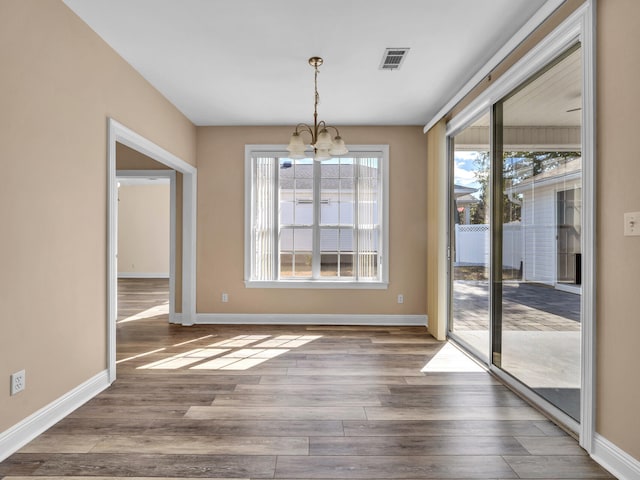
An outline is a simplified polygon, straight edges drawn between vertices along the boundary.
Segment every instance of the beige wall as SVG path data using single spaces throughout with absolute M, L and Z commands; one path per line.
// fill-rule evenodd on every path
M 640 461 L 640 373 L 640 314 L 637 306 L 640 289 L 640 237 L 623 237 L 623 212 L 640 211 L 640 162 L 632 141 L 637 134 L 637 118 L 640 111 L 640 97 L 638 83 L 640 76 L 640 3 L 635 0 L 598 1 L 597 55 L 597 217 L 597 431 Z
M 195 165 L 195 127 L 64 5 L 59 0 L 3 0 L 0 4 L 0 153 L 2 164 L 2 185 L 0 189 L 0 216 L 3 226 L 0 242 L 0 304 L 2 308 L 2 331 L 0 345 L 0 432 L 13 425 L 71 390 L 106 368 L 106 258 L 107 170 L 106 166 L 107 120 L 110 116 L 188 162 Z M 27 389 L 13 398 L 9 394 L 9 374 L 25 368 Z
M 129 147 L 118 142 L 116 142 L 116 170 L 170 170 L 170 168 L 163 164 Z
M 244 283 L 244 144 L 287 144 L 291 131 L 291 127 L 198 127 L 197 153 L 198 157 L 198 213 L 197 310 L 201 313 L 262 313 L 425 314 L 426 265 L 426 218 L 424 213 L 426 206 L 426 144 L 421 127 L 341 127 L 341 134 L 349 144 L 390 144 L 390 284 L 388 290 L 364 290 L 246 289 Z M 221 303 L 220 298 L 223 292 L 229 293 L 229 303 Z M 404 304 L 397 304 L 397 296 L 401 292 L 404 296 Z
M 169 181 L 156 185 L 121 185 L 118 189 L 118 274 L 157 274 L 168 277 L 169 273 L 170 255 L 170 188 Z

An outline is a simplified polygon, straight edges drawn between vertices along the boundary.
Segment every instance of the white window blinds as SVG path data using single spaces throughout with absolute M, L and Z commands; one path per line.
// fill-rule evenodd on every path
M 277 158 L 273 157 L 258 156 L 253 159 L 252 186 L 252 277 L 256 280 L 272 280 L 276 278 L 275 260 L 276 256 L 276 245 L 278 228 L 276 211 L 278 195 L 277 172 L 276 168 Z

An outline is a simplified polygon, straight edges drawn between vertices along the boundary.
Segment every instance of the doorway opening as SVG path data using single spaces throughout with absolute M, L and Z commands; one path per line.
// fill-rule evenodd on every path
M 169 280 L 170 284 L 169 307 L 169 318 L 171 322 L 183 325 L 191 325 L 195 324 L 196 197 L 197 173 L 196 168 L 116 121 L 108 118 L 108 196 L 107 251 L 107 360 L 110 383 L 116 379 L 116 331 L 118 316 L 118 176 L 143 178 L 150 175 L 146 170 L 154 170 L 153 176 L 173 179 L 173 199 L 171 207 L 172 217 L 170 230 L 175 232 L 170 241 L 172 246 L 169 262 Z M 126 164 L 125 152 L 142 160 L 142 164 Z
M 157 170 L 125 170 L 118 168 L 117 173 L 118 205 L 117 266 L 118 270 L 117 291 L 117 325 L 138 320 L 156 318 L 170 322 L 175 314 L 176 278 L 176 171 L 167 169 Z M 116 163 L 119 167 L 124 164 L 128 167 L 140 154 L 118 143 Z M 140 159 L 147 163 L 154 161 L 150 158 L 144 157 Z

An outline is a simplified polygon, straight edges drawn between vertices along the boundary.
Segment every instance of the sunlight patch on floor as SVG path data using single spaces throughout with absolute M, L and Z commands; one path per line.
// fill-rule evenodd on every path
M 271 340 L 265 341 L 255 346 L 257 347 L 266 348 L 281 347 L 292 348 L 296 348 L 318 339 L 322 337 L 318 335 L 306 335 L 302 336 L 288 335 L 281 335 Z
M 235 337 L 231 339 L 224 340 L 211 345 L 212 347 L 216 346 L 233 347 L 243 347 L 251 344 L 256 342 L 256 341 L 265 339 L 270 337 L 270 335 L 241 335 Z
M 221 354 L 229 351 L 229 349 L 216 349 L 202 348 L 175 355 L 166 359 L 160 360 L 137 368 L 142 369 L 178 369 L 192 364 Z
M 169 314 L 169 301 L 160 305 L 155 306 L 141 312 L 136 313 L 136 314 L 117 321 L 116 323 L 119 324 L 126 323 L 134 321 L 147 319 Z
M 119 364 L 128 361 L 146 356 L 155 353 L 166 350 L 166 348 L 160 348 L 154 350 L 136 355 L 123 359 L 116 361 L 116 364 Z
M 205 336 L 190 340 L 179 343 L 173 345 L 173 347 L 176 347 L 184 345 L 195 342 L 209 338 L 216 336 L 214 335 L 207 335 Z
M 191 369 L 198 370 L 246 370 L 252 367 L 283 354 L 289 351 L 289 349 L 243 349 L 228 354 L 222 357 L 191 367 Z
M 425 373 L 434 372 L 486 372 L 483 368 L 451 343 L 446 343 L 441 350 L 436 353 L 426 365 L 422 368 L 421 372 Z
M 273 338 L 269 335 L 240 335 L 229 339 L 220 341 L 203 348 L 196 349 L 138 367 L 138 369 L 162 369 L 173 370 L 188 367 L 193 370 L 246 370 L 288 352 L 293 348 L 296 348 L 323 337 L 319 335 L 281 335 Z M 258 342 L 261 342 L 251 348 L 242 348 Z M 185 344 L 190 342 L 184 342 L 175 346 Z M 237 347 L 236 351 L 231 347 Z M 149 352 L 140 356 L 155 352 Z

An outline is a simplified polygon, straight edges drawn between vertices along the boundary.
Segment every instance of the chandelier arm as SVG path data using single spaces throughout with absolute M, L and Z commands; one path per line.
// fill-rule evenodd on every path
M 315 137 L 313 128 L 309 125 L 305 123 L 298 123 L 300 124 L 296 125 L 295 132 L 297 134 L 305 133 L 305 132 L 310 134 L 311 138 L 311 144 L 315 143 Z
M 327 123 L 321 122 L 324 123 L 324 128 L 330 129 L 328 128 L 335 130 L 337 136 L 341 136 L 340 135 L 339 131 L 337 127 L 330 125 L 325 124 Z

